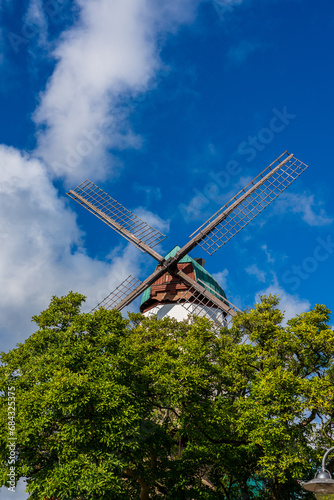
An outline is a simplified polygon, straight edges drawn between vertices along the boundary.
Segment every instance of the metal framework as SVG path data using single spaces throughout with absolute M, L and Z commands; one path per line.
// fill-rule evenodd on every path
M 203 315 L 212 321 L 221 325 L 228 325 L 232 319 L 240 310 L 234 305 L 210 287 L 206 285 L 199 279 L 198 282 L 205 290 L 210 292 L 212 296 L 218 298 L 219 302 L 214 303 L 209 295 L 199 291 L 197 287 L 191 286 L 180 298 L 177 303 L 181 305 L 192 315 L 203 316 Z
M 162 258 L 152 248 L 166 238 L 161 232 L 151 226 L 127 209 L 89 180 L 86 180 L 73 190 L 66 193 L 73 199 L 99 218 L 104 222 L 141 249 L 149 253 L 158 260 Z
M 186 300 L 193 304 L 198 304 L 198 307 L 204 306 L 213 308 L 214 309 L 222 311 L 224 317 L 229 316 L 234 317 L 240 310 L 234 305 L 216 291 L 212 289 L 209 285 L 203 283 L 200 279 L 197 281 L 192 280 L 188 275 L 181 271 L 178 271 L 177 274 L 181 279 L 188 286 L 188 290 L 181 296 L 178 302 L 183 304 L 188 292 L 190 294 Z M 187 304 L 185 306 L 187 309 Z
M 198 243 L 205 251 L 211 255 L 220 248 L 250 222 L 288 187 L 308 166 L 293 156 L 285 152 L 262 172 L 190 236 L 194 240 L 199 240 Z
M 95 311 L 102 307 L 106 309 L 114 309 L 128 294 L 134 290 L 140 285 L 141 281 L 130 275 L 128 278 L 127 278 L 112 292 L 96 306 L 91 312 Z

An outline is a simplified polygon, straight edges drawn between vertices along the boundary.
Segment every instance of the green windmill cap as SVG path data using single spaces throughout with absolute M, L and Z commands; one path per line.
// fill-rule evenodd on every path
M 183 263 L 192 263 L 194 269 L 196 281 L 200 280 L 203 285 L 207 290 L 215 295 L 219 298 L 221 296 L 225 298 L 227 297 L 223 289 L 213 277 L 198 262 L 188 255 L 186 255 L 178 262 Z M 151 287 L 150 287 L 145 290 L 142 296 L 141 303 L 140 305 L 144 304 L 150 297 Z M 176 246 L 165 256 L 165 260 L 175 256 L 178 251 L 180 250 L 180 246 Z

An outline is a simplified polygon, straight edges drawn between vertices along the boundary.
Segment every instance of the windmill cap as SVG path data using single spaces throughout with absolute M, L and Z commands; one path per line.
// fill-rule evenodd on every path
M 223 289 L 210 273 L 208 273 L 201 263 L 198 262 L 198 259 L 194 259 L 188 255 L 185 255 L 178 263 L 192 263 L 194 269 L 196 280 L 201 282 L 201 284 L 207 288 L 207 290 L 214 294 L 216 293 L 218 298 L 222 297 L 227 298 L 225 293 Z M 151 292 L 151 286 L 145 290 L 142 296 L 140 307 L 150 298 Z M 165 257 L 166 262 L 170 258 L 175 256 L 178 251 L 180 250 L 180 246 L 175 246 Z M 203 261 L 205 259 L 199 259 Z
M 205 259 L 201 258 L 194 258 L 195 261 L 204 268 L 205 266 Z

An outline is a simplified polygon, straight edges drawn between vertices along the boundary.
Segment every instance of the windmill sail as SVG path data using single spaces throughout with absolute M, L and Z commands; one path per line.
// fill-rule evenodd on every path
M 239 311 L 235 306 L 222 297 L 221 300 L 224 301 L 227 307 L 224 309 L 213 306 L 210 300 L 200 293 L 194 288 L 190 287 L 177 302 L 181 305 L 193 316 L 206 317 L 220 326 L 224 326 L 228 324 L 236 314 L 235 313 Z
M 188 288 L 182 295 L 177 302 L 183 306 L 190 314 L 194 315 L 205 316 L 219 324 L 227 324 L 240 310 L 234 305 L 207 284 L 201 281 L 200 279 L 196 282 L 191 279 L 191 278 L 181 271 L 178 271 L 177 274 L 183 281 L 187 283 Z
M 303 163 L 292 155 L 285 152 L 255 178 L 189 237 L 193 239 L 188 243 L 187 247 L 194 247 L 197 243 L 208 253 L 211 255 L 237 234 L 243 228 L 250 222 L 284 191 L 293 181 L 295 181 L 308 166 Z
M 239 310 L 224 297 L 217 295 L 217 291 L 210 288 L 207 284 L 203 286 L 178 268 L 178 262 L 199 244 L 211 255 L 232 238 L 283 192 L 308 166 L 286 151 L 262 172 L 226 204 L 193 234 L 190 241 L 172 255 L 167 254 L 166 259 L 160 255 L 152 248 L 167 237 L 140 219 L 91 182 L 87 180 L 67 194 L 134 244 L 154 257 L 159 263 L 154 272 L 142 282 L 130 276 L 95 308 L 103 307 L 121 310 L 128 305 L 164 275 L 168 273 L 178 277 L 187 286 L 182 296 L 176 300 L 192 314 L 205 315 L 222 324 L 227 324 L 228 319 L 236 315 Z
M 66 194 L 83 206 L 92 213 L 142 250 L 147 252 L 160 262 L 163 258 L 152 248 L 165 239 L 165 235 L 145 222 L 123 206 L 89 180 L 86 180 L 77 187 Z
M 149 287 L 161 276 L 167 271 L 167 267 L 165 263 L 160 266 L 158 266 L 156 270 L 147 278 L 143 282 L 137 281 L 138 282 L 133 281 L 133 286 L 131 286 L 131 290 L 127 289 L 127 280 L 133 277 L 131 276 L 120 285 L 105 299 L 96 307 L 107 307 L 104 303 L 108 298 L 112 298 L 112 300 L 108 306 L 109 309 L 112 304 L 112 308 L 119 311 L 126 307 L 138 297 Z
M 93 312 L 101 308 L 109 309 L 113 309 L 130 293 L 138 287 L 142 282 L 131 275 L 125 280 L 112 292 L 95 307 L 91 312 Z

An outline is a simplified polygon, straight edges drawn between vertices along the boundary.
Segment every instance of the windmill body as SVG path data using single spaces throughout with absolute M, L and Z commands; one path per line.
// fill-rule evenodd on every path
M 145 291 L 142 296 L 140 308 L 140 312 L 146 316 L 157 315 L 158 319 L 166 317 L 174 318 L 180 321 L 187 319 L 189 314 L 194 314 L 195 310 L 197 315 L 207 317 L 219 323 L 224 323 L 225 314 L 213 302 L 208 299 L 206 304 L 200 304 L 198 300 L 189 292 L 189 285 L 185 283 L 175 274 L 167 272 L 160 277 L 149 287 Z M 226 299 L 225 292 L 216 280 L 204 269 L 204 259 L 194 259 L 187 254 L 177 264 L 177 269 L 185 274 L 191 279 L 203 286 L 209 291 L 213 291 L 215 296 Z M 175 256 L 181 249 L 177 246 L 164 257 L 166 261 L 170 258 Z M 185 303 L 188 307 L 184 307 Z
M 239 309 L 229 302 L 220 286 L 201 264 L 188 255 L 198 244 L 210 255 L 220 249 L 236 235 L 268 206 L 309 167 L 286 151 L 285 151 L 240 191 L 190 236 L 190 241 L 181 248 L 177 246 L 164 257 L 153 248 L 164 240 L 166 236 L 139 218 L 90 181 L 85 181 L 67 194 L 132 243 L 158 261 L 155 271 L 142 282 L 130 276 L 125 280 L 95 308 L 104 307 L 120 311 L 142 294 L 141 312 L 146 315 L 157 314 L 158 318 L 168 316 L 183 320 L 190 315 L 205 316 L 222 326 L 238 313 Z

